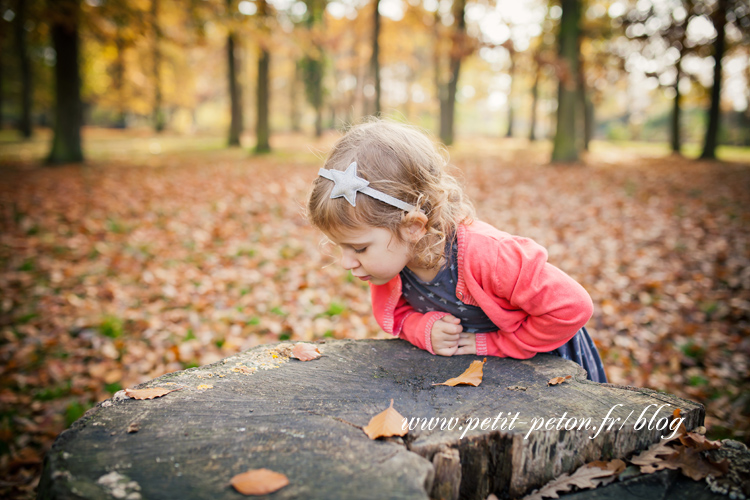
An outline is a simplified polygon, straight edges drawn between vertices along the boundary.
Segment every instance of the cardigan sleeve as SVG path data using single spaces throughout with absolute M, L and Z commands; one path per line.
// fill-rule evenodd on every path
M 476 336 L 478 355 L 491 355 L 524 359 L 529 358 L 540 352 L 548 352 L 561 346 L 571 339 L 593 314 L 593 304 L 591 298 L 582 286 L 558 268 L 548 263 L 546 249 L 529 239 L 515 237 L 505 239 L 499 244 L 493 272 L 482 280 L 484 292 L 494 298 L 491 309 L 496 313 L 506 309 L 520 319 L 506 324 L 508 329 Z
M 435 311 L 424 314 L 414 310 L 402 294 L 399 298 L 393 312 L 392 321 L 387 317 L 388 313 L 383 300 L 384 295 L 378 292 L 382 290 L 372 286 L 371 292 L 373 311 L 376 320 L 383 330 L 407 341 L 419 348 L 434 354 L 431 342 L 431 332 L 433 324 L 448 313 Z

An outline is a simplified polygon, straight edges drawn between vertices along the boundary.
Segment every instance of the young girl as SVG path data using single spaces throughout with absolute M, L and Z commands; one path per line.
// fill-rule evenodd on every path
M 309 221 L 342 249 L 342 265 L 360 279 L 369 282 L 374 314 L 382 329 L 434 354 L 446 356 L 465 354 L 489 355 L 527 359 L 541 352 L 549 352 L 577 362 L 586 369 L 590 380 L 607 382 L 598 352 L 584 326 L 592 314 L 593 304 L 586 291 L 569 276 L 547 262 L 547 251 L 531 240 L 508 234 L 473 218 L 473 208 L 454 178 L 444 171 L 447 162 L 434 143 L 424 134 L 406 125 L 377 120 L 353 127 L 336 143 L 313 185 L 307 206 Z

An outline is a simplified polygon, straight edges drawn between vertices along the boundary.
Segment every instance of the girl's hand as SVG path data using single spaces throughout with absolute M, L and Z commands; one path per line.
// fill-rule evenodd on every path
M 432 348 L 436 355 L 451 356 L 457 353 L 459 346 L 460 335 L 463 330 L 459 319 L 449 314 L 436 321 L 433 325 L 431 332 L 431 338 Z
M 463 333 L 459 333 L 458 348 L 454 354 L 459 355 L 467 354 L 476 355 L 476 334 L 472 333 Z

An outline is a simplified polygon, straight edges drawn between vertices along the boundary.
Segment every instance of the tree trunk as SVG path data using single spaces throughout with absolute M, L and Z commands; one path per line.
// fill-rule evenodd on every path
M 125 43 L 122 33 L 123 26 L 122 22 L 116 21 L 116 33 L 115 44 L 117 52 L 115 64 L 114 81 L 118 98 L 118 115 L 116 123 L 117 127 L 122 129 L 126 128 L 126 116 L 125 105 L 126 101 L 125 90 L 125 61 L 124 57 Z
M 257 154 L 270 152 L 270 148 L 269 139 L 270 135 L 269 124 L 269 102 L 270 98 L 269 91 L 269 69 L 270 55 L 267 50 L 262 49 L 258 60 L 257 105 L 256 137 L 257 141 L 255 152 Z
M 270 152 L 269 104 L 270 98 L 269 76 L 270 54 L 267 46 L 266 46 L 269 34 L 265 26 L 266 19 L 268 14 L 267 9 L 268 6 L 266 0 L 259 0 L 255 3 L 258 5 L 258 18 L 263 24 L 262 30 L 263 36 L 260 43 L 260 53 L 258 58 L 257 85 L 256 126 L 256 142 L 255 153 L 258 154 Z
M 719 0 L 716 10 L 712 16 L 712 21 L 717 32 L 717 36 L 714 45 L 714 74 L 713 85 L 711 93 L 711 103 L 709 113 L 709 121 L 705 137 L 704 148 L 700 158 L 703 159 L 715 159 L 716 155 L 715 151 L 718 144 L 718 133 L 720 121 L 720 104 L 722 77 L 722 65 L 725 48 L 725 39 L 726 13 L 728 6 L 727 0 Z
M 375 90 L 374 103 L 374 112 L 375 116 L 379 116 L 381 113 L 381 83 L 380 79 L 379 46 L 379 42 L 381 19 L 379 12 L 379 8 L 380 0 L 374 0 L 373 27 L 373 41 L 372 50 L 371 67 L 374 83 Z
M 671 126 L 670 130 L 671 140 L 671 149 L 674 154 L 681 155 L 681 136 L 680 127 L 681 105 L 681 96 L 679 88 L 679 82 L 681 75 L 680 61 L 677 62 L 677 77 L 674 85 L 675 95 L 673 101 L 673 110 L 671 118 Z
M 529 136 L 529 140 L 533 142 L 536 140 L 536 131 L 537 109 L 538 102 L 539 84 L 541 69 L 540 64 L 538 60 L 536 60 L 536 67 L 534 83 L 532 89 L 531 123 L 530 127 Z
M 323 47 L 319 46 L 316 42 L 313 41 L 311 50 L 304 59 L 304 77 L 308 102 L 312 105 L 315 110 L 316 115 L 315 120 L 315 137 L 321 137 L 323 129 L 322 123 L 323 103 L 323 76 L 324 64 Z M 325 8 L 324 3 L 320 0 L 306 0 L 307 12 L 306 27 L 310 30 L 323 23 L 323 15 Z
M 290 85 L 290 115 L 291 129 L 293 132 L 297 132 L 301 131 L 300 118 L 300 108 L 298 99 L 300 78 L 301 78 L 300 62 L 298 60 L 295 64 L 293 78 Z
M 465 10 L 466 0 L 456 0 L 454 3 L 454 22 L 456 27 L 454 31 L 450 55 L 449 78 L 444 91 L 440 92 L 442 98 L 441 103 L 440 138 L 445 145 L 452 145 L 454 138 L 455 104 L 458 80 L 463 56 L 465 49 L 466 26 L 465 19 Z
M 509 52 L 510 62 L 509 75 L 511 79 L 508 95 L 508 125 L 506 135 L 509 138 L 513 136 L 514 107 L 513 85 L 515 80 L 515 56 L 516 54 L 512 42 L 509 42 Z
M 593 107 L 585 84 L 585 80 L 583 68 L 583 63 L 579 60 L 578 87 L 578 95 L 580 102 L 580 111 L 583 123 L 583 134 L 579 141 L 580 146 L 579 151 L 581 148 L 585 151 L 589 151 L 589 144 L 593 134 L 594 123 L 593 111 Z
M 163 110 L 162 95 L 160 72 L 161 59 L 160 42 L 162 36 L 158 18 L 159 10 L 159 0 L 151 0 L 151 15 L 153 26 L 153 34 L 154 38 L 153 45 L 153 65 L 154 91 L 153 122 L 155 131 L 158 133 L 164 130 L 165 126 L 165 118 Z
M 231 114 L 228 142 L 228 146 L 239 146 L 243 127 L 242 109 L 240 88 L 237 79 L 239 61 L 235 53 L 235 32 L 230 32 L 227 38 L 227 50 L 228 72 L 230 103 L 230 116 Z
M 55 107 L 54 134 L 52 148 L 47 160 L 50 164 L 57 164 L 83 161 L 83 156 L 81 144 L 81 129 L 83 116 L 80 91 L 79 52 L 78 25 L 80 5 L 77 0 L 58 0 L 56 8 L 60 16 L 59 21 L 52 25 L 51 30 L 53 45 L 56 52 L 55 75 Z
M 21 113 L 19 125 L 19 130 L 24 138 L 30 138 L 32 134 L 32 87 L 31 62 L 29 57 L 27 39 L 25 26 L 27 15 L 27 4 L 26 0 L 18 0 L 15 22 L 15 32 L 16 46 L 19 57 L 19 66 L 21 74 Z
M 559 54 L 562 67 L 559 77 L 557 119 L 557 124 L 552 157 L 552 162 L 568 162 L 577 161 L 579 157 L 578 144 L 578 112 L 576 86 L 579 62 L 579 38 L 580 0 L 562 0 L 562 14 L 559 37 Z

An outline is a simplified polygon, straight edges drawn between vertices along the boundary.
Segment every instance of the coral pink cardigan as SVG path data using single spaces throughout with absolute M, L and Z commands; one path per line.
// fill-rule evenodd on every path
M 529 239 L 510 235 L 480 221 L 475 221 L 470 224 L 459 226 L 457 235 L 458 249 L 458 281 L 455 296 L 464 303 L 480 307 L 498 328 L 497 332 L 476 334 L 477 354 L 524 359 L 532 357 L 537 353 L 554 350 L 569 341 L 590 318 L 593 311 L 593 302 L 584 288 L 561 270 L 548 263 L 546 249 Z M 433 323 L 448 313 L 442 312 L 417 313 L 401 294 L 401 279 L 398 275 L 384 285 L 370 285 L 373 310 L 376 320 L 384 330 L 434 354 L 431 343 L 431 331 Z

